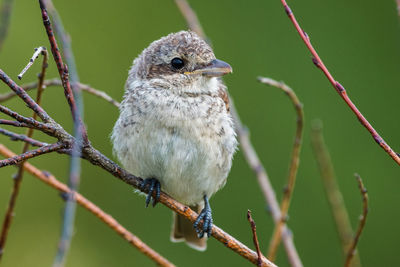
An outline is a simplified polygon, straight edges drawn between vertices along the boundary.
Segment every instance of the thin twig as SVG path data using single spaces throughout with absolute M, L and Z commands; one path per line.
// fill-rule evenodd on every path
M 69 79 L 69 72 L 67 66 L 63 61 L 52 29 L 50 20 L 48 16 L 46 8 L 43 0 L 39 0 L 40 7 L 42 14 L 43 23 L 49 40 L 54 61 L 56 62 L 57 67 L 64 89 L 64 93 L 70 107 L 71 113 L 74 121 L 79 127 L 80 132 L 83 139 L 84 145 L 88 145 L 88 141 L 86 129 L 81 119 L 78 108 L 76 104 L 74 96 Z
M 33 55 L 30 59 L 28 63 L 20 73 L 17 77 L 21 80 L 23 76 L 26 72 L 34 63 L 34 61 L 42 54 L 43 56 L 45 52 L 46 56 L 46 62 L 47 60 L 47 51 L 45 47 L 37 47 L 39 48 L 35 48 L 35 51 Z
M 356 247 L 363 230 L 366 222 L 368 211 L 368 197 L 367 190 L 365 187 L 359 174 L 355 174 L 361 194 L 363 203 L 363 208 L 362 213 L 359 219 L 359 224 L 357 229 L 356 234 L 349 248 L 345 264 L 345 267 L 350 267 L 353 256 L 356 254 Z
M 322 121 L 315 121 L 312 125 L 312 131 L 311 138 L 313 151 L 315 156 L 321 177 L 323 182 L 324 188 L 330 208 L 333 217 L 336 225 L 336 229 L 341 243 L 343 258 L 346 258 L 351 243 L 353 238 L 353 232 L 348 213 L 344 203 L 342 194 L 337 183 L 331 158 L 327 147 L 325 143 L 322 131 Z M 354 257 L 352 263 L 352 267 L 361 266 L 359 254 L 358 252 Z
M 80 83 L 76 85 L 83 91 L 93 95 L 97 97 L 101 98 L 110 103 L 118 108 L 119 108 L 120 103 L 114 99 L 105 92 L 94 88 L 86 84 Z M 53 79 L 47 80 L 44 81 L 44 87 L 42 88 L 45 88 L 53 86 L 62 86 L 62 85 L 61 81 L 57 78 Z M 8 100 L 16 96 L 15 92 L 7 92 L 9 93 L 0 94 L 0 102 L 3 102 Z M 37 88 L 37 82 L 21 85 L 21 89 L 22 88 L 26 91 L 28 91 L 33 90 Z
M 25 135 L 21 134 L 17 134 L 13 132 L 0 128 L 0 134 L 7 136 L 9 136 L 12 141 L 16 141 L 17 140 L 25 142 L 33 146 L 37 146 L 37 147 L 49 145 L 46 143 L 44 143 L 28 137 Z
M 175 266 L 160 255 L 142 241 L 137 237 L 121 225 L 110 215 L 106 213 L 93 203 L 78 193 L 75 193 L 74 196 L 77 203 L 92 213 L 116 232 L 122 237 L 144 254 L 161 266 Z M 70 188 L 66 185 L 60 182 L 52 175 L 47 172 L 42 171 L 28 163 L 23 164 L 25 170 L 46 184 L 54 188 L 59 191 L 67 194 L 71 192 Z M 4 145 L 0 144 L 0 153 L 4 156 L 9 158 L 16 156 L 13 152 L 6 148 Z
M 206 36 L 204 31 L 198 19 L 196 14 L 190 6 L 186 0 L 175 0 L 175 3 L 184 17 L 187 23 L 189 29 L 193 31 L 198 35 L 204 39 L 206 39 Z
M 313 56 L 312 60 L 314 64 L 317 68 L 321 69 L 329 81 L 337 92 L 339 94 L 356 116 L 362 125 L 368 130 L 375 141 L 377 143 L 383 148 L 386 153 L 390 155 L 395 162 L 400 165 L 400 156 L 389 146 L 372 126 L 362 114 L 354 104 L 349 97 L 344 87 L 337 81 L 336 81 L 327 68 L 312 45 L 309 37 L 303 29 L 301 28 L 289 6 L 287 4 L 285 0 L 281 0 L 281 2 L 284 7 L 285 11 L 295 27 L 300 36 Z
M 18 196 L 21 183 L 22 183 L 24 170 L 23 167 L 24 161 L 19 166 L 17 173 L 13 180 L 13 186 L 9 202 L 8 203 L 6 214 L 3 221 L 0 238 L 0 261 L 2 256 L 7 239 L 8 233 L 11 226 L 12 221 L 15 207 Z M 40 55 L 43 55 L 43 58 L 41 72 L 39 75 L 37 95 L 36 99 L 36 103 L 40 106 L 41 102 L 41 98 L 43 91 L 43 82 L 45 77 L 45 73 L 47 68 L 47 60 L 48 56 L 46 48 L 40 47 L 35 49 L 35 52 L 33 56 L 29 61 L 28 65 L 24 69 L 18 76 L 19 79 L 21 79 L 23 75 L 29 68 L 33 63 L 36 58 Z M 28 128 L 25 140 L 29 140 L 32 136 L 34 131 L 32 128 Z M 29 148 L 29 143 L 25 142 L 23 146 L 22 153 L 26 153 Z M 32 117 L 35 121 L 37 119 L 37 115 L 34 111 Z
M 40 106 L 36 104 L 34 100 L 19 86 L 2 70 L 0 68 L 0 80 L 1 80 L 11 88 L 28 106 L 30 108 L 45 122 L 51 122 L 51 120 L 49 116 Z
M 0 52 L 1 50 L 7 35 L 8 31 L 10 18 L 12 10 L 13 4 L 13 0 L 3 0 L 0 9 L 0 19 L 1 17 L 0 26 Z
M 286 223 L 289 208 L 295 184 L 300 158 L 300 154 L 302 141 L 303 125 L 304 116 L 303 111 L 302 105 L 294 91 L 292 89 L 282 82 L 278 82 L 272 79 L 263 77 L 259 77 L 258 80 L 263 83 L 268 85 L 282 89 L 288 96 L 292 102 L 296 111 L 297 119 L 297 123 L 295 136 L 295 140 L 293 146 L 291 158 L 291 162 L 289 171 L 288 180 L 287 184 L 285 188 L 283 198 L 281 204 L 281 218 L 278 224 L 276 224 L 273 235 L 271 239 L 269 248 L 268 253 L 268 258 L 273 261 L 275 260 L 277 251 L 281 240 L 282 231 L 283 227 Z
M 260 266 L 261 266 L 262 253 L 261 253 L 259 244 L 256 231 L 256 226 L 255 222 L 252 217 L 251 215 L 251 211 L 249 209 L 247 212 L 247 218 L 250 224 L 253 235 L 253 242 L 255 246 L 257 253 L 258 257 L 258 261 L 257 265 Z
M 82 147 L 82 140 L 84 144 L 88 144 L 87 134 L 83 124 L 83 104 L 80 90 L 78 85 L 79 79 L 69 36 L 66 32 L 64 28 L 60 17 L 51 0 L 45 0 L 47 6 L 52 19 L 55 31 L 61 42 L 64 57 L 69 70 L 69 79 L 65 79 L 66 76 L 62 79 L 67 85 L 70 81 L 73 97 L 69 101 L 71 107 L 75 100 L 74 132 L 73 135 L 76 139 L 72 148 L 72 153 L 70 161 L 70 168 L 68 181 L 68 185 L 71 190 L 71 194 L 67 195 L 63 218 L 62 228 L 60 240 L 58 245 L 58 249 L 53 266 L 58 267 L 64 266 L 66 256 L 70 246 L 74 227 L 76 204 L 73 195 L 78 189 L 80 182 L 80 176 L 81 168 L 80 159 Z M 58 51 L 54 37 L 49 35 L 50 42 L 54 41 L 52 47 L 55 46 Z M 42 0 L 41 5 L 42 12 L 47 12 Z M 51 30 L 51 25 L 49 22 L 46 28 Z M 64 66 L 64 74 L 66 68 Z
M 11 165 L 15 165 L 20 163 L 28 159 L 36 157 L 41 155 L 59 150 L 62 148 L 65 148 L 63 143 L 59 142 L 56 143 L 44 146 L 38 148 L 13 157 L 2 160 L 0 160 L 0 168 L 3 167 Z
M 243 125 L 237 112 L 234 103 L 230 97 L 230 108 L 233 119 L 240 142 L 241 150 L 244 154 L 246 160 L 251 168 L 256 174 L 257 180 L 261 189 L 274 221 L 276 225 L 281 218 L 279 205 L 275 193 L 265 169 L 258 157 L 253 145 L 250 140 L 247 128 Z M 282 236 L 288 258 L 291 266 L 298 267 L 303 266 L 293 241 L 293 235 L 289 228 L 285 225 L 282 231 Z M 184 3 L 185 8 L 181 9 L 182 14 L 186 19 L 188 24 L 191 28 L 194 31 L 201 37 L 206 40 L 207 39 L 194 11 L 190 7 L 186 0 L 179 1 Z
M 11 126 L 20 127 L 25 127 L 37 129 L 41 130 L 46 133 L 51 135 L 55 130 L 57 128 L 53 125 L 39 122 L 40 121 L 35 120 L 32 118 L 25 117 L 10 109 L 2 105 L 0 105 L 0 112 L 5 114 L 16 119 L 17 121 L 18 122 L 1 119 L 0 120 L 0 124 L 13 125 Z

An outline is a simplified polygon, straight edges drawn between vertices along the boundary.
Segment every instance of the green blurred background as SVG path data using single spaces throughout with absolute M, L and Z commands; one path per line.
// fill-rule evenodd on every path
M 340 266 L 343 262 L 339 243 L 310 144 L 310 132 L 312 119 L 319 118 L 324 122 L 324 132 L 352 223 L 356 227 L 361 209 L 361 199 L 353 173 L 360 173 L 369 192 L 370 211 L 365 231 L 360 240 L 359 251 L 364 266 L 395 266 L 399 264 L 400 168 L 373 140 L 333 89 L 321 72 L 313 66 L 310 55 L 285 14 L 279 0 L 259 1 L 190 1 L 213 44 L 217 57 L 230 63 L 235 71 L 225 79 L 243 121 L 251 131 L 251 138 L 270 176 L 279 198 L 286 180 L 295 127 L 295 116 L 292 105 L 284 94 L 277 89 L 264 86 L 256 82 L 256 76 L 263 75 L 284 81 L 294 89 L 303 103 L 306 118 L 299 173 L 290 213 L 289 224 L 293 231 L 295 243 L 305 266 Z M 400 95 L 398 83 L 400 62 L 400 30 L 395 1 L 327 0 L 288 1 L 298 19 L 334 76 L 343 84 L 358 107 L 391 146 L 400 151 L 398 108 Z M 133 59 L 151 42 L 169 33 L 188 28 L 173 1 L 99 1 L 55 0 L 55 4 L 71 37 L 81 82 L 105 91 L 117 100 L 121 99 L 128 69 Z M 135 194 L 131 188 L 100 169 L 84 162 L 80 192 L 102 208 L 153 248 L 179 266 L 251 266 L 248 262 L 213 239 L 209 239 L 207 252 L 201 253 L 169 241 L 171 211 L 159 204 L 156 208 L 144 209 L 144 198 Z M 17 205 L 16 214 L 1 266 L 50 266 L 55 255 L 64 203 L 55 190 L 26 174 Z M 267 249 L 273 226 L 254 175 L 239 151 L 236 155 L 228 183 L 211 201 L 215 223 L 253 249 L 252 236 L 246 217 L 247 208 L 252 210 L 262 250 Z M 74 237 L 66 266 L 154 266 L 152 262 L 85 210 L 78 207 Z M 0 67 L 14 79 L 32 55 L 33 47 L 44 45 L 49 48 L 37 1 L 15 1 L 8 37 L 0 54 Z M 109 136 L 118 113 L 116 108 L 93 96 L 84 95 L 85 119 L 92 144 L 107 156 L 113 157 Z M 70 131 L 71 127 L 70 114 L 61 88 L 49 88 L 42 101 L 46 110 Z M 68 157 L 56 153 L 31 160 L 34 164 L 53 173 L 62 181 L 66 181 L 68 170 Z M 1 221 L 8 200 L 15 168 L 8 167 L 1 170 L 0 189 L 0 209 Z M 32 114 L 17 98 L 6 104 L 26 115 Z M 37 63 L 24 78 L 23 82 L 33 82 L 40 68 Z M 0 140 L 16 151 L 21 151 L 21 145 L 2 136 Z M 289 266 L 282 247 L 276 264 Z M 50 60 L 48 78 L 57 77 L 54 61 Z M 0 84 L 0 93 L 10 91 L 5 85 Z M 51 141 L 46 136 L 35 134 L 40 140 Z

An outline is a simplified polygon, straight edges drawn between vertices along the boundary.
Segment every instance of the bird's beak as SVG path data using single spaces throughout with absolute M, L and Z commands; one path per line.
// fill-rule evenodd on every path
M 232 73 L 232 67 L 227 63 L 223 61 L 216 59 L 214 59 L 208 64 L 191 72 L 185 74 L 200 74 L 207 77 L 219 77 L 229 73 Z

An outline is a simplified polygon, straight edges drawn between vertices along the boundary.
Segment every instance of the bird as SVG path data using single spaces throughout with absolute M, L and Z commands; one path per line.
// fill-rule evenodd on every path
M 200 213 L 194 224 L 185 218 L 175 213 L 170 239 L 174 242 L 184 241 L 193 248 L 203 252 L 206 248 L 206 240 L 211 234 L 213 222 L 209 198 L 224 186 L 232 165 L 232 160 L 238 144 L 236 137 L 233 120 L 229 108 L 229 100 L 226 87 L 220 77 L 233 71 L 228 63 L 216 58 L 209 44 L 192 31 L 180 31 L 166 36 L 153 42 L 134 60 L 126 81 L 124 95 L 120 107 L 120 114 L 111 134 L 114 153 L 125 168 L 133 174 L 143 178 L 141 189 L 147 188 L 146 207 L 152 202 L 153 207 L 158 201 L 161 189 L 170 196 Z M 200 228 L 200 221 L 204 222 Z

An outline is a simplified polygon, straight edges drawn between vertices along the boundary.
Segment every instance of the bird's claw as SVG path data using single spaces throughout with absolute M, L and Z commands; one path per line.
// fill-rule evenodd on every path
M 148 192 L 145 203 L 147 208 L 152 198 L 152 204 L 153 208 L 158 202 L 160 197 L 161 187 L 161 185 L 159 181 L 155 178 L 148 178 L 144 180 L 143 180 L 140 185 L 140 189 L 142 190 L 146 189 L 146 186 L 149 185 L 148 190 Z M 155 190 L 155 197 L 153 197 L 153 193 Z
M 193 225 L 197 233 L 199 238 L 203 238 L 205 233 L 206 233 L 209 238 L 211 235 L 213 223 L 212 215 L 212 211 L 209 204 L 207 196 L 204 196 L 205 206 L 200 213 Z M 199 224 L 202 219 L 203 219 L 203 224 L 201 228 L 200 229 Z

